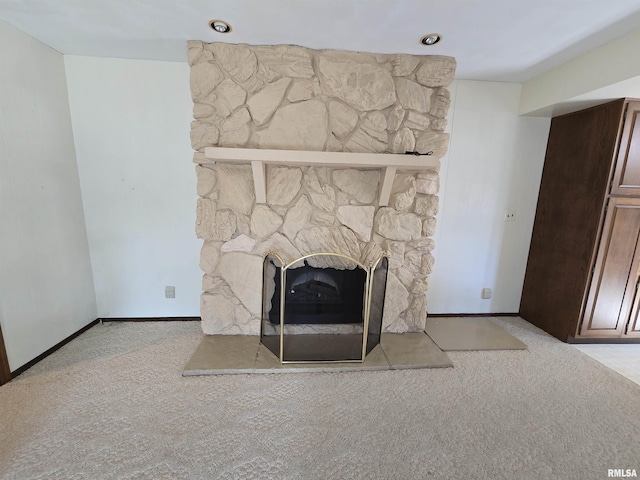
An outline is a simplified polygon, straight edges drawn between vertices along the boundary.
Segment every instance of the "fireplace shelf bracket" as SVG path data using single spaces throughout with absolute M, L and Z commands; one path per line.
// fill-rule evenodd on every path
M 256 200 L 257 203 L 266 203 L 266 181 L 265 164 L 294 165 L 305 165 L 329 167 L 370 169 L 382 169 L 382 183 L 378 197 L 378 206 L 387 206 L 389 201 L 394 178 L 397 171 L 404 171 L 439 170 L 440 163 L 438 158 L 430 156 L 421 156 L 397 154 L 357 153 L 258 149 L 206 147 L 204 154 L 204 163 L 228 162 L 233 163 L 250 163 L 252 168 Z M 202 159 L 197 159 L 195 163 L 202 163 Z

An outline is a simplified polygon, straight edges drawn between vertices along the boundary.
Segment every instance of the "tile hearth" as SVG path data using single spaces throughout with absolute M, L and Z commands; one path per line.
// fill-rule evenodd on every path
M 437 368 L 453 366 L 447 355 L 424 333 L 410 333 L 398 334 L 384 333 L 381 339 L 381 343 L 370 352 L 363 363 L 336 362 L 330 363 L 296 364 L 280 364 L 279 359 L 263 345 L 261 345 L 259 336 L 231 335 L 206 335 L 185 368 L 182 376 L 265 373 L 339 372 L 365 370 L 385 370 L 419 368 Z

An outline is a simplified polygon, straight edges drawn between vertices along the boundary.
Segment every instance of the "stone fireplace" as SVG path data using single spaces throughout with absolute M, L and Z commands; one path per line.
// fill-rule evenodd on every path
M 385 255 L 389 258 L 382 329 L 385 333 L 423 331 L 427 310 L 425 294 L 434 260 L 432 253 L 438 201 L 439 178 L 437 168 L 394 167 L 398 154 L 412 152 L 426 156 L 412 158 L 417 166 L 423 158 L 433 163 L 446 153 L 449 137 L 444 131 L 451 96 L 446 88 L 455 76 L 455 60 L 449 57 L 374 54 L 332 51 L 318 51 L 292 46 L 253 46 L 191 41 L 188 46 L 194 119 L 190 130 L 198 181 L 197 234 L 203 241 L 200 265 L 204 272 L 201 301 L 202 328 L 205 334 L 242 334 L 257 335 L 261 332 L 263 263 L 266 254 L 275 252 L 287 262 L 322 251 L 342 254 L 362 262 Z M 314 163 L 289 161 L 261 164 L 258 151 L 340 152 L 335 160 Z M 228 148 L 251 151 L 251 162 L 228 162 L 211 152 Z M 377 161 L 365 166 L 341 164 L 346 154 L 372 153 Z M 380 168 L 379 158 L 389 158 L 389 168 Z

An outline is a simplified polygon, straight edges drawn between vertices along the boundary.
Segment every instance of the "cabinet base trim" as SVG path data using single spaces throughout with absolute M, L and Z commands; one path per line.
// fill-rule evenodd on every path
M 577 337 L 568 336 L 566 343 L 573 344 L 640 344 L 640 338 L 622 338 L 618 337 L 608 338 L 601 338 Z

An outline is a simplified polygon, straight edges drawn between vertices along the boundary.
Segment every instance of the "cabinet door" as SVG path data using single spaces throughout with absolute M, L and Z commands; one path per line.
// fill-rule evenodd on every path
M 627 107 L 624 123 L 617 154 L 616 164 L 611 191 L 611 195 L 640 196 L 640 102 L 630 102 Z
M 636 337 L 640 338 L 640 291 L 639 293 L 640 278 L 636 279 L 635 297 L 631 314 L 630 319 L 626 327 L 625 336 L 628 337 Z
M 640 234 L 640 198 L 611 198 L 604 224 L 603 231 L 585 309 L 580 335 L 582 337 L 618 337 L 623 335 L 630 318 L 633 305 L 636 301 L 636 288 L 638 273 L 640 266 L 640 252 L 638 248 L 638 238 Z

